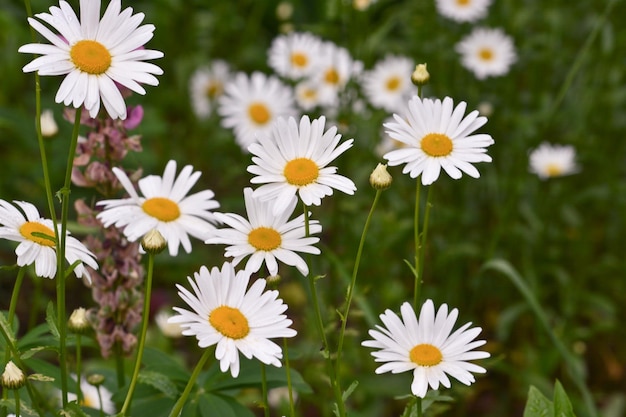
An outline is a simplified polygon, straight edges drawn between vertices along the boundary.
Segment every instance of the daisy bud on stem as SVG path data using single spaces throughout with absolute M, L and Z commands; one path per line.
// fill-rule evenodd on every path
M 375 169 L 374 169 L 369 178 L 370 185 L 377 190 L 386 190 L 391 185 L 392 181 L 392 176 L 388 173 L 387 169 L 387 165 L 379 163 Z
M 425 63 L 423 64 L 418 64 L 415 69 L 411 76 L 411 79 L 414 85 L 420 87 L 428 83 L 430 76 L 427 70 L 427 64 Z
M 91 327 L 87 319 L 87 311 L 81 307 L 74 310 L 70 316 L 68 323 L 68 329 L 72 332 L 78 334 L 83 334 Z
M 142 237 L 141 245 L 144 250 L 148 253 L 157 254 L 163 251 L 167 246 L 167 242 L 160 232 L 156 229 L 152 229 Z
M 6 365 L 3 373 L 1 379 L 2 383 L 2 387 L 6 389 L 12 389 L 16 390 L 22 387 L 26 382 L 26 378 L 24 374 L 20 368 L 15 365 L 11 360 Z

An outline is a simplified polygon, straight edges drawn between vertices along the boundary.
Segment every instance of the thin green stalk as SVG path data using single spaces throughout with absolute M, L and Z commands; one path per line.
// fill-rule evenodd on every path
M 431 201 L 432 193 L 433 186 L 430 186 L 428 190 L 425 210 L 420 243 L 420 252 L 419 267 L 418 274 L 421 281 L 423 277 L 425 248 L 428 231 L 430 212 L 432 205 Z
M 288 391 L 290 411 L 290 417 L 295 417 L 295 408 L 293 394 L 293 390 L 290 369 L 290 365 L 288 349 L 288 345 L 287 338 L 283 338 L 283 347 L 286 375 Z
M 20 416 L 20 400 L 19 389 L 15 389 L 14 391 L 15 403 L 15 414 L 16 416 Z
M 100 405 L 99 413 L 100 417 L 104 417 L 105 415 L 103 408 L 102 394 L 100 385 L 98 385 L 97 388 L 97 393 Z
M 413 273 L 414 273 L 414 294 L 413 305 L 415 310 L 417 311 L 420 296 L 421 286 L 420 264 L 421 254 L 420 256 L 421 247 L 420 240 L 419 223 L 420 201 L 421 179 L 416 179 L 416 193 L 414 213 L 414 234 L 415 256 L 415 261 Z
M 423 413 L 422 406 L 422 398 L 418 397 L 416 397 L 416 409 L 417 417 L 422 417 Z
M 78 404 L 82 403 L 83 397 L 81 386 L 81 370 L 82 372 L 81 365 L 82 354 L 81 343 L 81 336 L 78 332 L 76 335 L 76 370 L 77 390 L 77 394 Z
M 129 409 L 130 405 L 138 379 L 139 371 L 141 366 L 147 331 L 149 319 L 152 281 L 154 266 L 154 253 L 148 252 L 148 268 L 146 280 L 142 318 L 142 324 L 138 346 L 137 357 L 135 363 L 135 367 L 127 395 L 121 411 L 121 416 L 125 416 Z
M 120 342 L 116 342 L 114 346 L 114 352 L 117 378 L 118 388 L 124 387 L 125 382 L 124 359 L 122 351 L 122 346 Z
M 211 355 L 212 349 L 205 349 L 203 354 L 196 366 L 181 396 L 175 404 L 170 413 L 168 417 L 177 417 L 179 416 L 186 401 L 194 385 L 196 380 L 204 365 L 207 361 Z
M 16 308 L 20 290 L 25 274 L 25 267 L 20 267 L 18 271 L 11 298 L 10 303 L 7 319 L 10 326 L 12 326 L 15 315 Z
M 262 397 L 264 413 L 264 417 L 270 417 L 270 410 L 268 400 L 268 388 L 267 383 L 266 368 L 265 364 L 261 362 L 261 377 L 262 393 Z
M 339 366 L 341 359 L 345 334 L 349 312 L 350 309 L 359 268 L 366 236 L 373 216 L 374 211 L 383 190 L 377 190 L 371 207 L 365 222 L 361 236 L 356 256 L 351 279 L 346 296 L 345 308 L 341 315 L 341 326 L 336 357 L 336 374 L 339 375 Z

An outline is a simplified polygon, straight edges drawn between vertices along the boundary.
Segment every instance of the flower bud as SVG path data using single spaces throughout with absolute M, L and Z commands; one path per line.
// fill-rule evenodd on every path
M 387 165 L 379 163 L 373 171 L 370 176 L 369 180 L 372 187 L 377 190 L 383 190 L 388 189 L 392 182 L 392 178 L 386 169 Z
M 105 380 L 105 377 L 101 374 L 93 373 L 95 374 L 90 374 L 86 379 L 87 383 L 93 386 L 97 387 L 103 384 Z
M 9 389 L 18 389 L 22 387 L 26 382 L 26 378 L 24 374 L 20 368 L 15 365 L 11 360 L 6 365 L 3 373 L 1 378 L 3 387 Z
M 425 63 L 423 64 L 418 64 L 415 69 L 411 76 L 412 83 L 418 86 L 422 86 L 428 83 L 430 76 L 427 70 L 427 64 Z
M 91 327 L 87 319 L 87 313 L 85 309 L 81 307 L 76 309 L 72 312 L 68 321 L 68 329 L 72 332 L 78 334 L 83 334 Z
M 163 251 L 167 246 L 167 242 L 160 232 L 156 229 L 152 229 L 142 237 L 141 245 L 144 250 L 148 253 L 157 254 Z
M 54 119 L 53 110 L 47 109 L 42 111 L 40 119 L 41 132 L 43 137 L 49 137 L 53 136 L 58 133 L 58 126 Z

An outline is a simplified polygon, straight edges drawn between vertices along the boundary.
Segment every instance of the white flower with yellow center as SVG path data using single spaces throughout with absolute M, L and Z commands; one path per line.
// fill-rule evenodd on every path
M 19 201 L 14 202 L 20 210 L 5 200 L 0 200 L 0 237 L 20 243 L 16 248 L 17 262 L 18 266 L 35 265 L 35 274 L 40 277 L 54 278 L 57 271 L 57 263 L 56 242 L 53 221 L 41 218 L 35 206 L 27 202 Z M 66 238 L 65 257 L 70 265 L 80 261 L 73 270 L 78 278 L 85 277 L 91 284 L 91 277 L 84 264 L 96 270 L 99 268 L 94 255 L 83 244 L 67 232 Z M 61 230 L 60 224 L 57 229 L 60 236 Z
M 472 72 L 479 79 L 484 79 L 488 77 L 502 76 L 508 73 L 510 67 L 516 60 L 516 53 L 514 44 L 512 38 L 504 33 L 501 29 L 480 28 L 475 29 L 457 44 L 455 48 L 457 52 L 461 55 L 461 62 L 464 67 Z
M 201 174 L 190 165 L 185 166 L 176 179 L 176 161 L 170 160 L 166 165 L 163 176 L 150 175 L 139 180 L 137 185 L 144 196 L 139 196 L 128 176 L 120 168 L 113 168 L 114 173 L 131 198 L 104 200 L 96 204 L 105 208 L 97 217 L 106 228 L 112 225 L 123 229 L 124 234 L 131 242 L 140 239 L 155 228 L 166 239 L 170 256 L 176 256 L 180 244 L 187 253 L 191 252 L 190 235 L 201 240 L 206 239 L 208 232 L 213 228 L 214 214 L 210 211 L 220 206 L 213 198 L 215 194 L 209 189 L 190 195 L 186 195 L 198 180 Z
M 339 102 L 339 95 L 344 89 L 350 79 L 362 73 L 363 65 L 360 61 L 355 61 L 351 56 L 348 50 L 333 43 L 328 41 L 323 43 L 320 51 L 319 64 L 315 75 L 311 78 L 320 85 L 320 90 L 319 100 L 322 105 L 334 108 L 338 106 Z
M 401 318 L 389 309 L 379 316 L 386 327 L 376 325 L 376 330 L 370 330 L 369 335 L 374 339 L 362 342 L 363 346 L 380 349 L 371 353 L 376 362 L 384 362 L 374 371 L 378 374 L 389 372 L 400 373 L 413 370 L 412 394 L 424 398 L 429 386 L 434 390 L 438 389 L 440 384 L 449 389 L 451 385 L 448 375 L 469 386 L 476 381 L 472 373 L 486 373 L 485 369 L 467 361 L 486 358 L 491 355 L 487 352 L 472 350 L 485 344 L 484 340 L 474 340 L 482 330 L 478 327 L 470 328 L 471 322 L 464 325 L 451 334 L 459 312 L 455 308 L 448 314 L 447 304 L 442 304 L 436 314 L 432 300 L 427 300 L 422 306 L 418 320 L 412 306 L 405 302 L 401 307 Z
M 320 84 L 312 79 L 306 79 L 296 84 L 295 89 L 295 99 L 297 104 L 301 109 L 305 111 L 309 111 L 313 109 L 320 104 Z
M 537 148 L 532 151 L 529 156 L 529 171 L 543 179 L 574 174 L 580 170 L 576 162 L 576 153 L 574 147 L 569 145 L 554 145 L 544 142 Z
M 410 97 L 415 94 L 417 90 L 410 80 L 415 67 L 414 63 L 409 59 L 405 57 L 389 55 L 383 60 L 378 62 L 373 69 L 364 73 L 362 80 L 362 86 L 364 94 L 373 107 L 383 109 L 389 112 L 395 112 L 399 111 Z
M 192 107 L 194 112 L 198 118 L 202 119 L 209 118 L 218 99 L 223 93 L 225 84 L 229 81 L 232 76 L 228 63 L 222 60 L 215 60 L 210 63 L 210 65 L 199 68 L 192 75 L 190 79 L 189 86 Z
M 238 73 L 235 78 L 225 85 L 224 93 L 218 100 L 218 112 L 222 118 L 221 125 L 226 128 L 230 128 L 234 130 L 236 140 L 243 150 L 247 150 L 249 145 L 257 141 L 259 135 L 266 134 L 271 130 L 271 126 L 277 118 L 291 116 L 296 114 L 293 91 L 274 76 L 268 76 L 259 72 L 255 72 L 249 77 L 243 73 Z
M 255 175 L 250 181 L 254 184 L 264 184 L 255 190 L 253 195 L 264 201 L 273 201 L 272 214 L 277 215 L 292 203 L 297 194 L 305 205 L 320 205 L 323 197 L 332 195 L 333 188 L 351 195 L 356 191 L 356 186 L 351 180 L 336 173 L 338 168 L 326 166 L 353 145 L 353 138 L 340 144 L 341 135 L 337 133 L 337 127 L 331 127 L 325 133 L 325 116 L 311 121 L 308 116 L 303 116 L 298 124 L 294 118 L 285 119 L 281 118 L 276 121 L 270 135 L 259 138 L 259 143 L 252 144 L 249 148 L 254 165 L 249 165 L 247 171 Z
M 293 80 L 309 77 L 315 72 L 320 49 L 322 43 L 321 39 L 309 33 L 303 33 L 293 32 L 285 35 L 280 35 L 273 40 L 268 53 L 268 64 L 280 76 Z
M 101 410 L 108 415 L 112 415 L 116 413 L 115 405 L 112 400 L 112 394 L 108 389 L 101 385 L 97 387 L 89 384 L 85 378 L 81 378 L 80 386 L 82 397 L 79 405 L 97 410 Z M 73 401 L 77 400 L 77 394 L 69 392 L 68 395 L 68 401 Z M 73 376 L 75 384 L 75 376 Z
M 249 188 L 244 188 L 244 197 L 248 219 L 236 214 L 229 213 L 225 214 L 215 213 L 216 219 L 231 227 L 212 230 L 210 238 L 204 242 L 208 244 L 222 244 L 231 245 L 226 248 L 225 256 L 234 258 L 232 262 L 234 266 L 238 265 L 243 259 L 249 256 L 245 269 L 250 273 L 258 272 L 264 262 L 270 276 L 278 275 L 278 265 L 277 260 L 291 266 L 295 266 L 305 277 L 309 270 L 307 264 L 296 252 L 315 254 L 320 254 L 320 250 L 314 246 L 320 239 L 316 237 L 306 237 L 304 214 L 290 221 L 289 220 L 297 204 L 297 199 L 293 199 L 281 212 L 275 215 L 272 212 L 273 201 L 263 202 L 253 196 L 253 190 Z M 317 221 L 309 221 L 309 234 L 315 234 L 320 233 L 322 228 Z
M 473 111 L 464 117 L 466 102 L 460 102 L 455 108 L 451 98 L 447 97 L 442 100 L 421 99 L 416 96 L 409 102 L 408 111 L 403 112 L 404 117 L 394 114 L 395 123 L 386 123 L 387 132 L 391 138 L 405 144 L 404 148 L 391 151 L 384 155 L 390 166 L 406 164 L 402 171 L 415 178 L 421 174 L 422 185 L 429 185 L 438 179 L 441 169 L 454 179 L 459 179 L 463 172 L 472 177 L 477 178 L 481 175 L 471 163 L 484 162 L 491 162 L 491 157 L 486 154 L 486 148 L 495 142 L 489 134 L 471 134 L 487 122 L 487 118 L 478 115 L 478 111 Z
M 473 22 L 485 17 L 492 0 L 436 0 L 436 6 L 439 13 L 443 16 L 457 22 Z
M 278 291 L 274 290 L 264 291 L 266 284 L 265 279 L 258 279 L 248 288 L 250 274 L 245 271 L 235 272 L 233 265 L 229 263 L 224 263 L 221 270 L 215 266 L 210 271 L 204 266 L 194 275 L 194 279 L 188 277 L 193 293 L 177 283 L 180 297 L 191 307 L 192 311 L 177 307 L 173 309 L 180 314 L 170 318 L 168 322 L 181 324 L 184 336 L 196 336 L 200 348 L 217 345 L 215 351 L 216 358 L 220 361 L 220 368 L 222 372 L 230 371 L 233 377 L 237 377 L 240 369 L 239 352 L 249 359 L 254 357 L 265 364 L 281 367 L 282 350 L 280 346 L 268 339 L 296 336 L 296 331 L 290 328 L 292 321 L 283 314 L 288 307 L 278 296 Z
M 144 61 L 163 57 L 163 52 L 143 49 L 142 46 L 152 38 L 155 27 L 151 25 L 140 25 L 144 17 L 143 13 L 132 15 L 132 7 L 121 11 L 121 0 L 112 0 L 100 20 L 100 0 L 80 0 L 80 21 L 67 2 L 61 0 L 58 7 L 50 7 L 50 13 L 42 13 L 34 15 L 59 33 L 54 33 L 39 21 L 33 18 L 28 19 L 31 26 L 52 44 L 27 44 L 19 48 L 19 52 L 43 55 L 35 59 L 23 68 L 24 72 L 38 71 L 40 75 L 67 75 L 61 84 L 55 98 L 56 102 L 77 108 L 84 105 L 93 119 L 98 115 L 101 100 L 110 118 L 126 119 L 126 104 L 116 83 L 140 94 L 145 94 L 145 89 L 139 84 L 158 85 L 158 79 L 153 75 L 161 75 L 162 71 L 158 66 Z

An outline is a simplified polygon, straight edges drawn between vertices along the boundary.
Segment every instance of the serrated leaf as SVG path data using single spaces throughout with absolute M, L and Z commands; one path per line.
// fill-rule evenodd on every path
M 554 417 L 576 417 L 573 411 L 573 408 L 569 399 L 561 383 L 557 380 L 555 384 L 554 397 L 553 401 L 554 403 Z
M 35 373 L 37 374 L 32 374 L 28 376 L 28 379 L 36 381 L 45 382 L 53 382 L 55 379 L 53 377 L 47 376 L 43 374 Z
M 531 386 L 529 390 L 528 397 L 524 411 L 523 417 L 554 417 L 553 409 L 553 405 L 551 401 L 541 393 L 538 389 L 533 386 Z
M 51 333 L 57 341 L 60 339 L 60 334 L 58 330 L 57 323 L 56 314 L 54 310 L 54 306 L 52 302 L 49 302 L 46 309 L 46 321 L 48 324 Z
M 141 383 L 149 385 L 161 392 L 170 398 L 176 398 L 178 394 L 178 391 L 175 384 L 165 375 L 161 373 L 153 371 L 143 371 L 139 374 L 138 381 Z
M 54 346 L 42 346 L 34 348 L 28 350 L 24 352 L 20 355 L 21 359 L 28 359 L 37 353 L 42 351 L 45 350 L 56 350 L 58 349 Z

